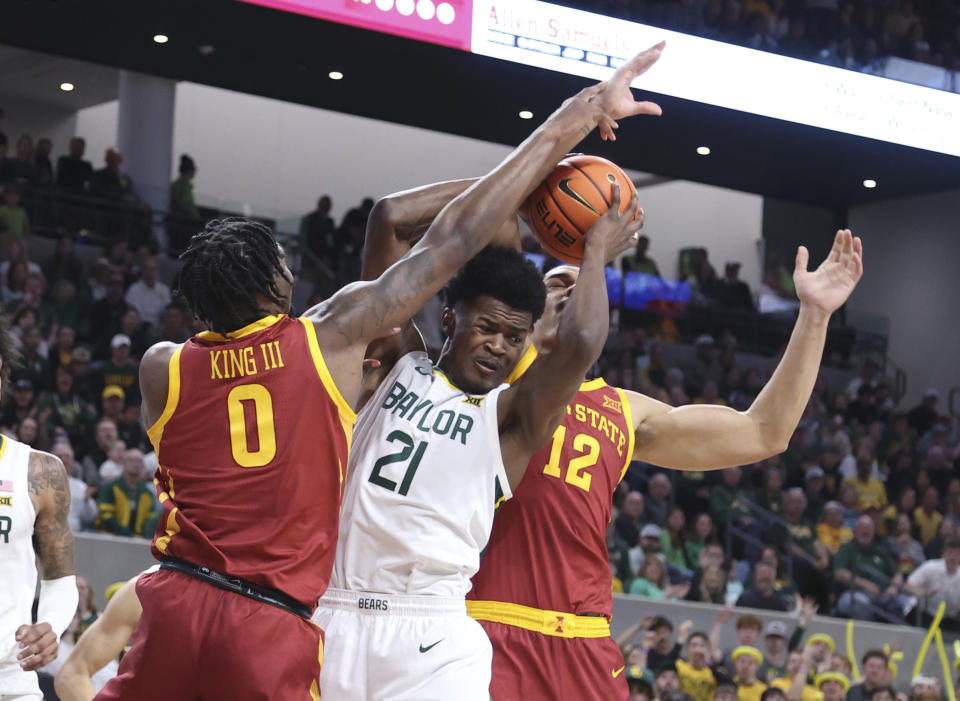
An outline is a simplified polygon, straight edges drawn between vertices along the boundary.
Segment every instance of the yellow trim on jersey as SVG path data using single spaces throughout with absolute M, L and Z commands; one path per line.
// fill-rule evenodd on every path
M 433 373 L 439 375 L 446 383 L 450 388 L 457 392 L 463 392 L 464 394 L 468 394 L 463 390 L 456 386 L 442 369 L 435 367 L 433 369 Z
M 271 315 L 262 318 L 237 330 L 224 335 L 211 331 L 204 331 L 197 334 L 197 337 L 205 341 L 226 342 L 244 337 L 261 331 L 279 322 L 286 315 Z
M 627 449 L 625 455 L 625 462 L 618 481 L 622 481 L 633 459 L 633 455 L 635 444 L 635 430 L 632 415 L 632 410 L 630 402 L 623 389 L 615 387 L 614 389 L 620 397 L 624 418 L 626 423 Z
M 467 613 L 475 619 L 511 625 L 550 636 L 566 638 L 599 638 L 610 637 L 609 623 L 605 617 L 581 616 L 571 613 L 543 610 L 512 603 L 495 601 L 477 601 L 467 600 Z
M 319 689 L 317 680 L 315 678 L 311 683 L 310 690 L 309 690 L 312 701 L 321 701 L 321 697 Z
M 165 521 L 165 529 L 166 535 L 157 538 L 154 544 L 159 551 L 163 554 L 167 554 L 167 548 L 174 535 L 180 534 L 180 527 L 176 520 L 176 515 L 178 511 L 178 507 L 174 507 L 171 511 L 166 514 Z
M 599 389 L 606 386 L 606 382 L 601 376 L 592 380 L 584 381 L 580 386 L 579 391 L 591 391 Z
M 529 368 L 538 356 L 538 351 L 532 343 L 528 347 L 504 382 L 511 384 L 515 383 Z
M 4 435 L 0 434 L 0 459 L 2 459 L 8 444 L 8 439 Z
M 344 398 L 335 383 L 324 360 L 319 344 L 315 327 L 312 321 L 300 316 L 299 321 L 303 324 L 306 334 L 309 349 L 317 371 L 322 383 L 328 394 L 337 406 L 339 415 L 346 439 L 348 451 L 351 448 L 353 425 L 356 420 L 356 414 L 353 409 Z
M 181 344 L 171 356 L 168 367 L 168 390 L 166 402 L 162 413 L 155 423 L 147 429 L 147 435 L 159 460 L 160 452 L 160 445 L 164 428 L 173 415 L 178 405 L 180 390 L 180 368 L 179 359 L 183 347 Z

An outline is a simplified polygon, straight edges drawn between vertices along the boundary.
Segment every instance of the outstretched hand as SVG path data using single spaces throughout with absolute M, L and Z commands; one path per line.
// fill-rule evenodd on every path
M 816 308 L 829 315 L 844 304 L 861 278 L 863 271 L 861 238 L 853 236 L 849 229 L 837 231 L 833 246 L 826 260 L 815 271 L 808 271 L 809 251 L 803 246 L 799 246 L 793 277 L 798 297 L 802 303 Z
M 628 61 L 618 68 L 610 79 L 596 86 L 596 93 L 593 99 L 597 101 L 606 116 L 599 124 L 602 139 L 616 141 L 614 130 L 619 127 L 616 120 L 633 115 L 646 114 L 660 116 L 662 112 L 660 106 L 655 103 L 646 101 L 637 101 L 634 97 L 630 85 L 636 78 L 644 73 L 660 58 L 665 42 L 661 41 Z

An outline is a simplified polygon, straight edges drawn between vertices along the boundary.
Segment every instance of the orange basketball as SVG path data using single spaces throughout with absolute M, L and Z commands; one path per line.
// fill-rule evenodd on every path
M 596 220 L 608 211 L 613 198 L 613 183 L 618 183 L 620 188 L 620 213 L 626 212 L 635 191 L 633 183 L 617 165 L 601 157 L 586 155 L 571 155 L 561 161 L 551 174 L 530 196 L 524 206 L 528 221 L 545 252 L 564 262 L 578 264 L 582 261 L 585 233 Z

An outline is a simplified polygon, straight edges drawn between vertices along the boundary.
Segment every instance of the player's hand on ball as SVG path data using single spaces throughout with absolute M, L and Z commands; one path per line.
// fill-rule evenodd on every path
M 621 253 L 636 246 L 637 242 L 637 233 L 644 223 L 644 213 L 642 209 L 638 209 L 638 195 L 634 191 L 629 205 L 621 215 L 620 210 L 620 189 L 618 183 L 612 183 L 612 201 L 608 210 L 605 214 L 596 220 L 586 233 L 585 240 L 585 247 L 598 246 L 603 246 L 603 260 L 608 263 Z
M 634 97 L 630 85 L 636 78 L 644 73 L 660 58 L 665 42 L 661 41 L 620 66 L 609 80 L 599 85 L 599 89 L 593 99 L 597 101 L 603 110 L 605 118 L 600 121 L 599 128 L 603 140 L 617 140 L 614 131 L 618 126 L 616 120 L 635 115 L 646 114 L 660 116 L 662 112 L 660 106 L 655 103 L 646 101 L 637 101 Z
M 58 652 L 58 640 L 49 623 L 43 622 L 31 625 L 21 625 L 16 632 L 16 638 L 20 651 L 17 658 L 22 668 L 26 671 L 31 671 L 39 669 L 56 659 Z
M 793 276 L 797 294 L 801 302 L 829 314 L 844 304 L 863 274 L 862 251 L 862 243 L 859 237 L 854 237 L 849 229 L 837 231 L 833 246 L 826 260 L 814 271 L 807 271 L 809 252 L 803 245 L 799 247 Z

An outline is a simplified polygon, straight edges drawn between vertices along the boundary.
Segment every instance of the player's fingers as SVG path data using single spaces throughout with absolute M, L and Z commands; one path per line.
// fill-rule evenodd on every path
M 21 649 L 26 648 L 38 642 L 47 634 L 53 635 L 52 630 L 49 626 L 34 625 L 28 626 L 26 631 L 18 637 L 19 646 Z
M 22 625 L 16 630 L 15 637 L 17 641 L 20 641 L 23 636 L 30 630 L 31 626 L 26 624 Z
M 809 253 L 806 247 L 802 245 L 798 247 L 795 264 L 795 272 L 799 271 L 806 272 L 809 259 Z
M 612 192 L 611 203 L 606 215 L 614 218 L 619 215 L 619 207 L 621 199 L 619 183 L 613 181 L 612 186 Z
M 23 660 L 31 656 L 36 655 L 47 649 L 51 645 L 56 645 L 56 637 L 52 631 L 46 631 L 40 638 L 33 641 L 21 650 L 18 656 L 18 660 Z
M 662 41 L 641 52 L 618 69 L 617 73 L 623 72 L 623 74 L 635 77 L 643 73 L 651 67 L 660 57 L 665 45 L 666 41 Z
M 39 651 L 28 659 L 21 661 L 21 668 L 27 671 L 31 671 L 42 668 L 57 658 L 58 647 L 55 640 L 55 635 L 54 640 L 53 644 L 47 646 Z
M 635 115 L 639 115 L 643 114 L 655 116 L 662 116 L 662 108 L 657 103 L 646 101 L 636 102 L 631 114 Z

